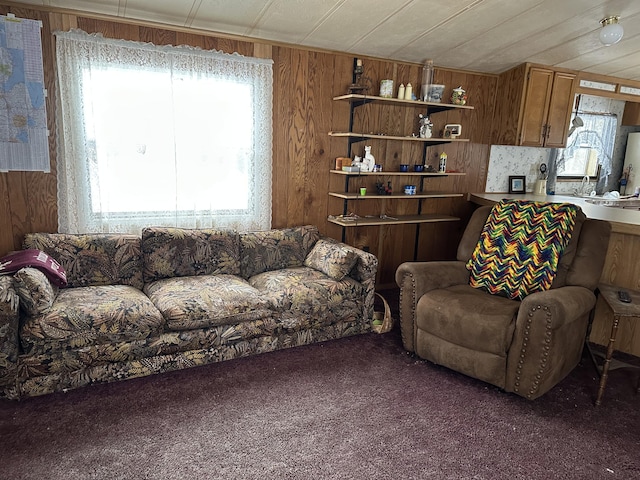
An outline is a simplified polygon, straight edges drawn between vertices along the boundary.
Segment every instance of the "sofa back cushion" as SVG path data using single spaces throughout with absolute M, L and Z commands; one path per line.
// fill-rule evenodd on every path
M 142 253 L 144 261 L 144 281 L 147 283 L 164 278 L 219 274 L 239 275 L 240 271 L 240 254 L 238 233 L 232 230 L 202 229 L 186 229 L 167 227 L 149 227 L 142 230 Z
M 60 263 L 66 272 L 68 287 L 76 287 L 110 285 L 129 285 L 139 289 L 143 288 L 142 273 L 142 259 L 140 249 L 140 237 L 135 235 L 117 234 L 73 234 L 51 233 L 33 233 L 25 235 L 22 248 L 42 250 Z
M 595 290 L 600 280 L 608 249 L 612 226 L 608 221 L 592 219 L 586 219 L 583 224 L 573 260 L 566 274 L 566 284 L 586 287 L 591 290 Z
M 492 208 L 491 206 L 482 206 L 475 210 L 465 230 L 457 251 L 457 260 L 465 262 L 469 261 L 476 247 L 488 217 Z M 567 276 L 575 259 L 582 228 L 586 218 L 585 214 L 580 209 L 577 213 L 570 241 L 563 251 L 557 269 L 557 273 L 550 288 L 558 288 L 567 285 Z
M 307 225 L 298 227 L 282 229 L 276 229 L 265 231 L 240 233 L 241 257 L 241 275 L 247 279 L 262 272 L 302 266 L 308 254 L 319 238 L 319 233 L 316 226 Z

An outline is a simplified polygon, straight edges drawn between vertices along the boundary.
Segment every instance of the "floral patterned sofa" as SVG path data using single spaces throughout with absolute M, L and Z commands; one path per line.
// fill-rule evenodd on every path
M 59 262 L 66 271 L 68 286 L 58 289 L 39 268 L 26 267 L 11 275 L 0 276 L 0 396 L 15 399 L 68 390 L 86 385 L 149 375 L 362 333 L 371 330 L 377 257 L 329 238 L 321 238 L 315 226 L 302 227 L 245 233 L 215 230 L 192 230 L 156 227 L 144 229 L 141 236 L 101 234 L 79 235 L 35 233 L 26 235 L 23 248 L 41 250 Z

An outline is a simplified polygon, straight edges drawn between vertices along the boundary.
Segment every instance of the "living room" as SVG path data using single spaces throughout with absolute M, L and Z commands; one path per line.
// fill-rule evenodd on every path
M 381 79 L 393 78 L 396 87 L 401 83 L 421 84 L 422 64 L 305 47 L 230 35 L 212 34 L 200 29 L 179 28 L 150 21 L 132 21 L 110 16 L 65 10 L 49 2 L 36 5 L 1 2 L 0 14 L 42 21 L 43 56 L 46 86 L 49 92 L 56 91 L 54 43 L 54 31 L 77 28 L 89 33 L 100 33 L 108 38 L 147 42 L 159 45 L 186 45 L 273 60 L 273 130 L 271 228 L 282 228 L 316 224 L 321 234 L 338 239 L 344 234 L 341 227 L 328 221 L 328 216 L 343 213 L 343 202 L 327 193 L 343 189 L 343 178 L 331 173 L 337 157 L 347 156 L 349 139 L 330 137 L 328 133 L 349 130 L 350 103 L 333 99 L 348 93 L 349 86 L 354 80 L 355 58 L 360 58 L 373 95 L 377 95 Z M 468 201 L 467 193 L 486 192 L 494 126 L 500 97 L 504 93 L 500 88 L 501 75 L 441 67 L 436 64 L 435 82 L 446 85 L 444 97 L 448 99 L 455 87 L 464 86 L 471 109 L 454 109 L 433 115 L 433 132 L 441 132 L 447 124 L 461 125 L 464 142 L 452 142 L 426 148 L 426 165 L 437 169 L 440 153 L 447 153 L 447 171 L 465 174 L 429 178 L 428 189 L 437 192 L 453 192 L 461 196 L 438 198 L 423 203 L 422 214 L 445 214 L 461 221 L 423 224 L 416 236 L 416 225 L 370 226 L 346 229 L 345 242 L 374 254 L 379 259 L 377 285 L 380 290 L 395 286 L 395 272 L 401 263 L 415 259 L 425 261 L 455 258 L 457 246 L 466 224 L 478 204 Z M 591 404 L 582 404 L 576 409 L 574 401 L 584 402 L 589 396 L 589 388 L 596 389 L 595 370 L 589 365 L 583 365 L 578 375 L 553 395 L 554 404 L 548 407 L 530 407 L 519 401 L 514 409 L 530 420 L 533 411 L 545 419 L 561 416 L 561 409 L 575 409 L 574 416 L 565 418 L 566 422 L 577 423 L 581 409 L 589 409 L 588 420 L 605 432 L 599 447 L 606 450 L 620 448 L 623 454 L 609 457 L 626 463 L 624 473 L 620 475 L 616 464 L 598 464 L 599 470 L 588 470 L 575 465 L 585 461 L 584 455 L 563 450 L 563 454 L 573 456 L 566 464 L 549 450 L 557 446 L 541 446 L 541 458 L 529 459 L 529 470 L 511 469 L 505 466 L 493 476 L 487 465 L 478 468 L 477 478 L 506 478 L 507 471 L 514 478 L 546 478 L 563 475 L 568 478 L 584 478 L 585 472 L 593 473 L 593 477 L 632 478 L 640 468 L 633 452 L 639 441 L 637 436 L 638 416 L 631 408 L 638 401 L 628 384 L 634 381 L 624 375 L 612 376 L 609 395 L 612 403 L 594 410 Z M 60 141 L 55 114 L 55 94 L 46 97 L 51 164 L 50 173 L 30 172 L 0 173 L 1 210 L 0 255 L 20 248 L 25 234 L 37 232 L 56 232 L 58 228 L 58 209 L 57 145 Z M 428 468 L 403 471 L 401 466 L 384 467 L 390 453 L 399 454 L 399 447 L 384 448 L 394 442 L 407 448 L 415 447 L 405 438 L 394 438 L 385 426 L 385 439 L 377 439 L 370 433 L 376 429 L 376 416 L 402 417 L 402 397 L 392 399 L 398 411 L 372 409 L 368 433 L 362 437 L 379 443 L 370 450 L 378 458 L 369 461 L 381 470 L 375 472 L 362 467 L 340 476 L 339 466 L 320 468 L 324 459 L 314 456 L 286 468 L 276 463 L 286 461 L 278 456 L 269 468 L 260 469 L 254 465 L 245 478 L 264 476 L 301 478 L 306 475 L 321 478 L 425 478 L 473 478 L 473 464 L 481 458 L 463 455 L 467 466 L 455 466 L 452 456 L 429 472 Z M 244 459 L 238 456 L 217 474 L 212 472 L 213 464 L 177 448 L 177 443 L 171 440 L 173 451 L 166 470 L 155 475 L 147 460 L 139 460 L 147 469 L 135 469 L 135 460 L 124 461 L 114 452 L 114 458 L 101 457 L 92 473 L 88 470 L 79 471 L 78 478 L 128 478 L 127 472 L 117 468 L 110 475 L 109 462 L 128 466 L 138 476 L 150 478 L 178 478 L 190 475 L 205 478 L 242 478 L 242 468 L 249 463 L 250 442 L 237 447 L 246 449 Z M 181 393 L 170 389 L 172 381 L 179 382 L 182 372 L 175 372 L 163 380 L 161 374 L 155 384 L 139 384 L 144 390 L 144 397 L 132 399 L 112 385 L 101 389 L 105 396 L 134 404 L 141 413 L 148 403 L 164 422 L 171 422 L 165 409 L 180 406 Z M 615 278 L 622 287 L 637 288 L 637 234 L 630 229 L 613 232 L 612 241 L 619 253 L 605 265 L 605 278 Z M 221 373 L 220 388 L 237 389 L 239 385 L 251 390 L 252 382 L 260 381 L 262 361 L 265 369 L 286 368 L 298 374 L 295 378 L 301 381 L 303 374 L 313 375 L 315 370 L 309 366 L 296 370 L 296 365 L 305 362 L 303 355 L 292 352 L 283 365 L 274 362 L 273 357 L 246 362 L 252 370 L 240 374 L 235 366 L 225 366 Z M 398 106 L 386 108 L 371 104 L 356 120 L 364 122 L 372 133 L 392 134 L 398 131 L 410 132 L 417 119 L 414 114 Z M 382 164 L 385 171 L 398 171 L 405 158 L 420 158 L 422 145 L 373 138 L 370 143 L 376 162 Z M 375 337 L 358 346 L 372 355 L 365 357 L 374 362 L 377 355 L 388 353 L 397 363 L 371 373 L 372 377 L 397 375 L 399 366 L 414 369 L 425 365 L 402 354 L 392 339 L 376 343 L 379 337 Z M 501 392 L 457 377 L 439 368 L 437 378 L 431 380 L 461 388 L 463 398 L 473 390 L 479 395 L 471 402 L 476 412 L 486 407 L 484 395 L 494 396 Z M 416 207 L 413 200 L 392 205 L 384 200 L 372 200 L 358 206 L 358 215 L 413 213 Z M 127 435 L 124 423 L 131 422 L 135 428 L 142 428 L 143 419 L 151 421 L 152 416 L 126 417 L 124 411 L 111 406 L 109 412 L 122 417 L 99 418 L 102 433 L 110 421 L 122 437 Z M 443 425 L 467 406 L 451 392 L 429 400 L 447 403 L 448 409 L 441 418 L 442 424 L 431 434 L 454 435 Z M 92 413 L 100 417 L 101 400 L 91 397 L 92 389 L 77 395 L 85 428 L 91 428 Z M 202 408 L 212 408 L 198 392 L 197 385 L 208 381 L 203 372 L 190 373 L 192 386 L 185 388 L 184 397 L 195 399 Z M 632 420 L 622 435 L 627 444 L 621 447 L 615 429 L 605 426 L 605 419 L 614 423 L 623 415 Z M 480 428 L 490 428 L 501 423 L 500 414 L 510 407 L 500 403 Z M 340 370 L 339 366 L 318 347 L 311 351 L 313 361 Z M 548 425 L 549 429 L 539 433 L 535 421 L 524 424 L 530 437 L 550 435 L 563 425 Z M 60 395 L 48 406 L 44 397 L 34 404 L 54 416 L 54 407 L 62 408 L 66 396 Z M 268 402 L 279 402 L 295 411 L 282 391 L 270 397 L 268 386 L 259 393 Z M 282 430 L 288 435 L 302 435 L 305 429 L 323 429 L 322 425 L 302 423 Z M 632 332 L 623 351 L 638 356 L 640 350 L 640 337 Z M 213 428 L 205 434 L 201 423 L 193 427 L 200 435 L 197 442 L 216 442 Z M 477 436 L 485 442 L 497 441 L 502 434 L 498 428 L 490 436 L 464 432 L 466 439 Z M 193 468 L 179 467 L 171 474 L 170 462 L 179 462 L 181 458 L 191 458 Z M 254 435 L 268 435 L 278 428 L 265 423 Z M 31 478 L 24 465 L 13 463 L 19 478 Z M 473 416 L 467 411 L 455 421 L 455 431 Z M 7 408 L 3 414 L 11 411 L 29 413 L 28 403 Z M 50 423 L 47 428 L 62 429 L 72 414 L 66 413 L 63 421 Z M 292 388 L 284 376 L 271 379 L 287 391 Z M 67 455 L 62 444 L 48 449 L 49 455 Z M 171 407 L 163 406 L 159 399 L 166 395 L 176 400 Z M 284 435 L 273 442 L 283 448 L 292 448 L 284 441 L 291 441 Z M 454 452 L 467 441 L 459 438 L 448 445 Z M 402 178 L 392 178 L 394 191 L 400 191 L 404 182 Z M 604 326 L 598 327 L 602 345 L 606 341 L 608 330 Z M 136 449 L 137 459 L 154 454 L 151 450 Z M 515 455 L 506 444 L 497 449 L 507 457 Z M 166 438 L 170 433 L 145 429 L 145 436 L 160 433 L 160 438 Z M 335 449 L 347 449 L 350 440 L 336 441 Z M 185 410 L 188 421 L 198 415 L 195 407 Z M 356 143 L 352 155 L 363 155 L 363 143 Z M 76 458 L 65 466 L 70 469 L 79 468 L 80 460 Z M 559 463 L 555 466 L 544 465 L 546 454 Z M 309 391 L 318 393 L 322 384 L 309 384 Z M 357 451 L 354 462 L 364 462 L 362 449 Z M 364 419 L 360 416 L 346 427 L 353 429 Z M 339 343 L 330 350 L 348 350 L 346 343 Z M 430 415 L 438 414 L 438 408 L 431 404 L 427 410 Z M 325 400 L 344 401 L 337 392 Z M 321 438 L 324 443 L 340 429 L 338 424 L 337 429 Z M 520 429 L 513 418 L 508 421 L 509 428 Z M 306 438 L 306 449 L 313 449 L 313 439 Z M 349 459 L 343 458 L 334 465 L 347 466 Z M 153 439 L 154 446 L 162 450 L 161 440 Z M 374 190 L 374 183 L 362 184 L 369 191 Z M 579 399 L 575 399 L 572 387 L 580 390 Z M 72 430 L 81 435 L 81 425 L 75 425 Z M 180 441 L 186 441 L 186 430 L 180 433 Z M 323 443 L 320 452 L 327 453 L 329 446 Z M 240 375 L 241 381 L 232 382 L 232 375 Z M 238 391 L 234 399 L 238 402 L 244 394 Z M 263 411 L 264 415 L 277 415 L 277 411 Z M 44 463 L 39 463 L 38 472 L 45 472 Z M 327 422 L 338 422 L 335 418 L 324 416 Z M 99 458 L 98 449 L 88 453 Z M 234 429 L 233 423 L 228 423 L 223 428 Z M 72 445 L 81 451 L 81 441 Z M 414 468 L 419 462 L 417 458 L 412 458 Z M 423 455 L 432 455 L 428 451 L 420 450 Z M 514 456 L 513 462 L 525 461 Z M 398 381 L 393 388 L 403 388 Z M 209 417 L 208 421 L 214 422 L 220 419 Z M 61 475 L 56 466 L 55 478 Z M 429 447 L 438 451 L 434 442 Z M 346 377 L 351 381 L 354 371 Z M 103 444 L 101 448 L 116 448 Z M 579 381 L 592 382 L 585 386 Z M 574 467 L 578 473 L 571 477 Z M 415 389 L 423 395 L 427 391 Z

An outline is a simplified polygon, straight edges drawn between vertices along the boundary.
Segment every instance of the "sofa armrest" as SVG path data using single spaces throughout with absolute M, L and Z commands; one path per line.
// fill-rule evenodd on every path
M 420 298 L 429 291 L 462 284 L 469 284 L 469 272 L 462 261 L 432 261 L 430 262 L 406 262 L 400 265 L 396 271 L 395 280 L 400 289 L 400 300 L 399 304 L 401 333 L 404 348 L 411 352 L 415 352 L 416 307 Z
M 514 391 L 530 399 L 535 399 L 549 390 L 575 368 L 581 357 L 588 325 L 589 314 L 596 304 L 595 294 L 587 288 L 578 286 L 567 286 L 531 294 L 523 299 L 518 314 L 512 344 L 508 353 L 505 390 Z
M 16 381 L 17 379 L 17 365 L 19 350 L 19 300 L 16 292 L 13 286 L 13 276 L 0 276 L 0 397 L 17 398 L 18 394 Z
M 338 243 L 342 246 L 354 252 L 358 257 L 357 262 L 348 275 L 350 277 L 362 284 L 365 290 L 365 299 L 363 311 L 363 321 L 367 323 L 371 322 L 374 310 L 375 290 L 375 286 L 377 274 L 378 260 L 376 256 L 370 253 L 349 245 Z

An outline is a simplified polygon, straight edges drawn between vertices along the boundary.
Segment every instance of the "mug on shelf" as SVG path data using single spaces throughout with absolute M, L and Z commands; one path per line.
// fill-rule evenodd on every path
M 409 165 L 407 164 L 400 164 L 400 172 L 408 172 L 409 168 Z
M 405 185 L 404 188 L 404 193 L 407 195 L 415 195 L 416 193 L 416 186 L 414 185 Z
M 423 172 L 424 170 L 424 165 L 414 165 L 413 168 L 415 172 Z

